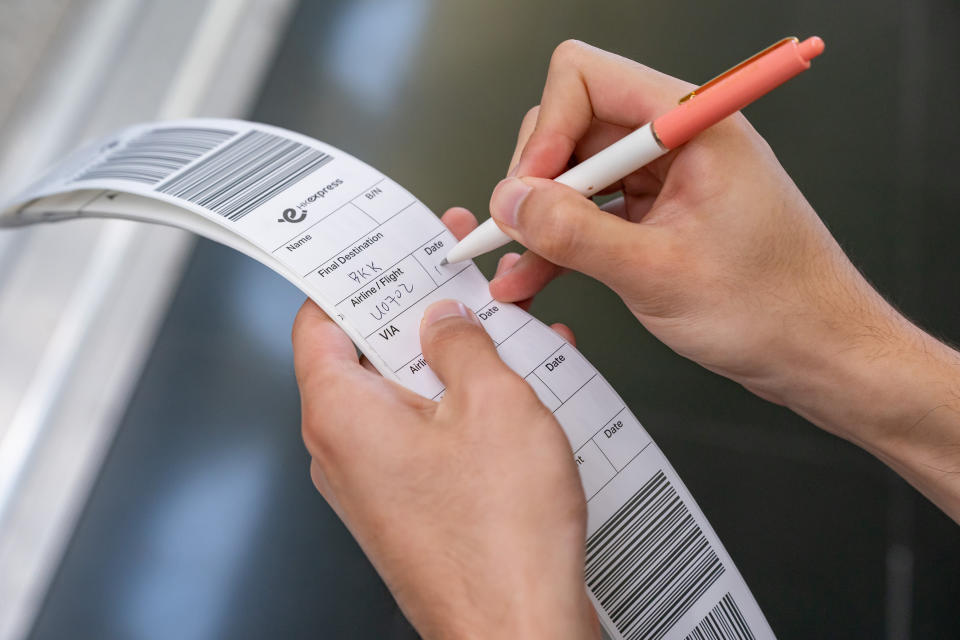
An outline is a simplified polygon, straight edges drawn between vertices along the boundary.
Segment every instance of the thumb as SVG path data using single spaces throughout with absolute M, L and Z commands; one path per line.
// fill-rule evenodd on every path
M 637 252 L 642 230 L 635 224 L 602 210 L 592 201 L 568 186 L 543 178 L 506 178 L 498 184 L 491 197 L 490 206 L 491 215 L 504 232 L 528 248 L 555 264 L 577 270 L 608 283 L 617 279 L 627 258 Z
M 460 302 L 453 300 L 442 300 L 428 307 L 421 322 L 420 330 L 421 346 L 425 360 L 447 388 L 448 395 L 466 392 L 472 382 L 487 377 L 511 372 L 497 352 L 495 346 L 475 315 Z

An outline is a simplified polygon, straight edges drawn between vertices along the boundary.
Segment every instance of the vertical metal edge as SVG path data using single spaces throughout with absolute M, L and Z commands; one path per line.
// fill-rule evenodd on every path
M 62 312 L 15 417 L 15 441 L 0 440 L 0 458 L 12 465 L 7 501 L 0 501 L 0 640 L 15 640 L 28 635 L 139 376 L 192 247 L 193 237 L 184 232 L 121 221 L 90 221 L 99 226 L 88 262 Z M 292 0 L 209 0 L 157 114 L 144 114 L 144 119 L 182 117 L 193 115 L 243 116 L 294 4 Z M 123 40 L 129 37 L 129 23 L 117 19 L 105 22 L 112 31 L 90 30 L 86 38 Z M 116 10 L 113 0 L 101 0 L 95 3 L 104 11 Z M 220 65 L 225 56 L 235 56 L 242 64 Z M 53 157 L 59 150 L 52 141 L 46 154 Z M 233 37 L 239 32 L 256 35 L 239 41 Z M 171 3 L 169 20 L 176 20 L 176 3 Z M 111 59 L 112 66 L 100 71 L 111 74 L 118 63 Z M 216 87 L 233 89 L 226 97 Z M 139 15 L 128 6 L 126 16 Z

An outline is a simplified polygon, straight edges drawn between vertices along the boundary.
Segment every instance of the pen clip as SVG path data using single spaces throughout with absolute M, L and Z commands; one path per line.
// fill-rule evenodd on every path
M 678 100 L 678 104 L 684 103 L 748 65 L 768 54 L 774 50 L 792 41 L 798 43 L 798 37 L 787 37 L 773 44 L 718 75 Z

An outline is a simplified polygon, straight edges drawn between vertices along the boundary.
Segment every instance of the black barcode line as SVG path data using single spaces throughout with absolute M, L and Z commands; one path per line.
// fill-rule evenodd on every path
M 692 531 L 684 539 L 680 547 L 664 559 L 663 566 L 668 568 L 661 573 L 652 575 L 632 590 L 625 592 L 620 604 L 615 610 L 615 614 L 624 620 L 624 626 L 630 626 L 642 616 L 646 617 L 652 626 L 669 621 L 665 614 L 676 606 L 683 604 L 695 586 L 690 578 L 698 578 L 708 572 L 713 559 L 709 555 L 698 563 L 693 565 L 709 546 L 704 543 L 698 544 Z M 640 634 L 643 638 L 655 636 L 652 632 Z
M 162 127 L 143 132 L 107 155 L 104 159 L 74 177 L 74 181 L 97 179 L 115 179 L 128 180 L 154 185 L 169 177 L 190 163 L 234 136 L 238 132 L 222 129 L 191 127 Z
M 158 192 L 183 199 L 212 211 L 234 222 L 333 159 L 330 155 L 303 144 L 272 134 L 260 131 L 250 131 L 156 188 Z
M 261 185 L 265 177 L 273 172 L 280 157 L 278 151 L 287 140 L 252 130 L 230 145 L 165 185 L 161 186 L 158 190 L 190 201 L 212 210 L 223 206 L 225 197 L 240 197 L 248 190 Z
M 675 552 L 682 550 L 684 538 L 679 537 L 683 532 L 683 525 L 687 524 L 682 518 L 682 513 L 672 511 L 661 523 L 662 527 L 646 535 L 642 544 L 624 547 L 615 569 L 593 581 L 598 585 L 596 594 L 601 597 L 618 589 L 621 583 L 637 581 L 652 564 L 662 563 L 671 551 Z M 647 585 L 656 576 L 648 576 L 647 580 L 639 582 L 638 589 Z M 644 562 L 638 564 L 635 558 L 645 558 Z M 611 598 L 611 605 L 616 602 L 618 598 Z M 677 539 L 681 544 L 675 547 Z
M 755 636 L 730 593 L 726 593 L 723 597 L 685 638 L 685 640 L 755 640 Z
M 588 557 L 587 564 L 588 568 L 587 575 L 588 584 L 595 587 L 600 596 L 605 595 L 604 582 L 612 587 L 632 565 L 634 556 L 653 558 L 656 554 L 655 546 L 662 543 L 673 529 L 674 518 L 682 512 L 682 506 L 673 505 L 672 510 L 660 518 L 661 529 L 655 529 L 652 519 L 669 497 L 665 492 L 666 488 L 665 483 L 658 480 L 649 484 L 636 493 L 637 499 L 630 502 L 621 509 L 618 526 L 615 530 L 606 533 L 606 540 Z M 647 517 L 639 517 L 637 513 L 647 513 Z
M 588 587 L 621 634 L 629 640 L 642 638 L 656 640 L 663 637 L 724 572 L 723 564 L 675 489 L 661 469 L 649 480 L 605 523 L 588 539 L 585 577 Z
M 606 547 L 611 537 L 618 535 L 631 520 L 631 515 L 637 508 L 637 504 L 647 499 L 656 489 L 655 483 L 648 482 L 627 501 L 616 514 L 612 517 L 593 534 L 587 544 L 587 564 L 589 565 L 596 555 Z
M 711 550 L 699 563 L 690 569 L 685 577 L 680 580 L 675 592 L 682 595 L 670 601 L 665 600 L 650 616 L 651 620 L 656 621 L 655 625 L 651 626 L 649 632 L 641 629 L 635 637 L 652 637 L 661 638 L 680 617 L 690 609 L 693 605 L 722 574 L 724 570 L 722 564 Z
M 157 190 L 170 190 L 174 185 L 185 193 L 191 193 L 198 197 L 203 196 L 216 187 L 218 183 L 211 181 L 212 176 L 223 175 L 225 171 L 231 171 L 237 174 L 249 169 L 258 158 L 252 154 L 244 158 L 241 154 L 248 149 L 242 148 L 238 149 L 238 145 L 249 139 L 248 133 L 219 152 L 205 159 L 177 178 L 170 184 L 162 186 Z
M 588 545 L 587 566 L 594 569 L 587 573 L 588 582 L 603 582 L 612 577 L 618 578 L 629 565 L 631 556 L 641 554 L 649 556 L 651 548 L 659 538 L 654 537 L 658 530 L 652 516 L 660 511 L 662 507 L 669 499 L 665 482 L 648 482 L 606 525 L 615 525 L 608 530 L 602 529 L 595 534 Z M 684 511 L 682 505 L 673 504 L 669 512 L 662 517 L 659 524 L 671 528 Z M 637 517 L 637 513 L 648 513 L 648 517 Z

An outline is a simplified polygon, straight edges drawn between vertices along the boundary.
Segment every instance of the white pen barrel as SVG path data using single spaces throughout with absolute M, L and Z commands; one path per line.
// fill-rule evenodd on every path
M 651 124 L 647 124 L 582 162 L 555 179 L 559 183 L 567 185 L 588 197 L 648 164 L 655 159 L 665 154 L 667 150 L 661 146 L 655 135 Z
M 559 183 L 569 186 L 588 198 L 666 153 L 666 149 L 658 142 L 651 124 L 647 124 L 582 162 L 554 180 Z M 496 224 L 493 219 L 489 219 L 468 235 L 449 252 L 445 259 L 450 264 L 473 258 L 503 246 L 512 240 Z

